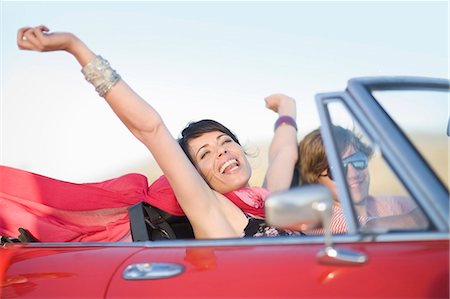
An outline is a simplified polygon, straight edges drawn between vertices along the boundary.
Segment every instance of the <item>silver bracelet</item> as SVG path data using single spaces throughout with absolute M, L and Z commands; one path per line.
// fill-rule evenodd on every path
M 107 60 L 98 55 L 90 62 L 83 67 L 81 71 L 84 75 L 86 80 L 93 85 L 100 96 L 104 97 L 106 94 L 121 78 L 111 66 Z

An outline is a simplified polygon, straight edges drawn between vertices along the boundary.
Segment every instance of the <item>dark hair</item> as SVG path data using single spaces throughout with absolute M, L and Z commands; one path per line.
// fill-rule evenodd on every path
M 320 133 L 320 129 L 316 129 L 305 136 L 299 144 L 298 151 L 299 149 L 299 158 L 297 166 L 300 171 L 300 176 L 302 183 L 309 184 L 316 183 L 320 174 L 329 166 L 323 141 Z M 373 153 L 373 149 L 369 146 L 365 145 L 361 140 L 361 137 L 356 135 L 354 132 L 339 126 L 332 126 L 332 130 L 333 136 L 336 142 L 339 153 L 341 154 L 350 146 L 354 147 L 356 151 L 364 152 L 369 159 Z
M 198 121 L 194 122 L 190 122 L 181 132 L 181 136 L 178 140 L 179 145 L 180 145 L 184 152 L 192 163 L 194 164 L 193 158 L 190 155 L 188 149 L 188 142 L 192 139 L 196 138 L 204 134 L 209 132 L 218 131 L 226 134 L 232 138 L 236 143 L 240 144 L 235 134 L 231 132 L 228 128 L 218 122 L 214 120 L 208 119 Z

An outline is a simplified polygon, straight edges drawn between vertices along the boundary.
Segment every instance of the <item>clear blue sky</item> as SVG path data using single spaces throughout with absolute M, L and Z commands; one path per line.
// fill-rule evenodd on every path
M 152 158 L 141 144 L 135 140 L 85 81 L 75 60 L 66 53 L 37 53 L 18 51 L 16 44 L 16 32 L 19 27 L 46 24 L 51 30 L 74 32 L 96 52 L 107 58 L 129 84 L 160 112 L 175 137 L 189 121 L 205 118 L 217 119 L 232 129 L 244 143 L 250 147 L 270 139 L 276 114 L 265 109 L 263 98 L 275 92 L 285 93 L 297 99 L 298 109 L 299 137 L 318 126 L 314 97 L 317 92 L 343 90 L 349 78 L 358 76 L 399 75 L 449 77 L 449 1 L 328 1 L 272 1 L 218 1 L 182 2 L 164 1 L 117 2 L 63 1 L 41 2 L 1 1 L 1 134 L 0 163 L 67 180 L 83 182 L 104 179 L 131 171 L 139 171 L 151 162 Z

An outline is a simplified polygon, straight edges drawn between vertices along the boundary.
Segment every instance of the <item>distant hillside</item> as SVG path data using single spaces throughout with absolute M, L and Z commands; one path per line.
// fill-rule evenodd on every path
M 448 145 L 449 140 L 445 138 L 437 139 L 432 137 L 420 135 L 415 135 L 413 141 L 414 143 L 422 145 L 419 149 L 425 156 L 443 182 L 448 186 L 449 174 L 449 169 L 448 160 L 449 156 Z M 246 151 L 249 156 L 249 160 L 252 166 L 253 171 L 253 175 L 250 181 L 250 186 L 261 186 L 263 181 L 268 162 L 268 151 L 269 141 L 259 143 L 254 145 L 246 146 Z M 387 174 L 385 169 L 383 171 L 379 161 L 372 161 L 371 168 L 372 172 L 377 174 L 381 172 L 386 174 L 376 176 L 379 178 L 373 177 L 371 191 L 375 193 L 382 193 L 386 194 L 390 189 L 386 187 L 391 185 L 392 174 Z M 144 174 L 148 179 L 150 183 L 159 177 L 162 173 L 157 164 L 153 161 L 144 161 L 143 163 L 135 166 L 129 166 L 134 171 Z M 396 191 L 397 187 L 393 187 L 392 192 Z

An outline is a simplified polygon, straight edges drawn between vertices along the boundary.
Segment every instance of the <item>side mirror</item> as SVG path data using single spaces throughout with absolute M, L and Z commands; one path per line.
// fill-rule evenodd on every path
M 324 230 L 325 246 L 317 255 L 319 262 L 326 264 L 351 265 L 359 265 L 367 262 L 367 257 L 362 253 L 336 248 L 332 244 L 331 224 L 333 203 L 332 196 L 328 189 L 324 186 L 320 185 L 308 185 L 301 187 L 297 187 L 287 191 L 274 193 L 265 201 L 266 221 L 269 225 L 284 229 L 288 229 L 305 230 L 322 226 Z
M 288 229 L 295 228 L 299 230 L 307 230 L 315 228 L 322 227 L 324 219 L 331 219 L 332 214 L 332 197 L 327 188 L 321 185 L 309 185 L 301 187 L 296 187 L 289 190 L 277 193 L 273 193 L 265 202 L 266 216 L 266 220 L 269 224 L 279 228 Z

